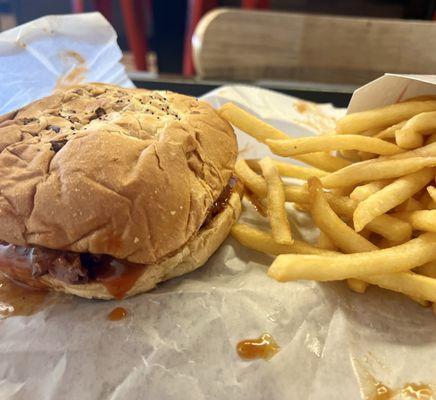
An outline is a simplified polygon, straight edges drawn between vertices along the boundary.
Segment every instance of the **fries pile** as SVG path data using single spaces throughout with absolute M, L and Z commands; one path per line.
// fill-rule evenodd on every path
M 424 305 L 436 302 L 436 189 L 435 185 L 436 155 L 436 99 L 432 97 L 421 97 L 374 110 L 349 114 L 338 121 L 335 133 L 327 135 L 293 139 L 231 103 L 224 105 L 219 111 L 221 116 L 235 126 L 269 147 L 274 154 L 284 157 L 291 157 L 310 166 L 304 167 L 266 158 L 259 160 L 237 160 L 236 172 L 244 184 L 251 200 L 259 211 L 266 210 L 271 229 L 270 233 L 239 222 L 232 227 L 232 234 L 241 244 L 258 251 L 277 256 L 268 270 L 268 275 L 280 281 L 303 280 L 327 281 L 346 280 L 351 289 L 363 293 L 370 284 L 401 293 Z M 293 238 L 285 206 L 286 201 L 309 213 L 320 231 L 318 243 L 313 245 Z M 283 185 L 284 176 L 307 181 L 301 185 Z

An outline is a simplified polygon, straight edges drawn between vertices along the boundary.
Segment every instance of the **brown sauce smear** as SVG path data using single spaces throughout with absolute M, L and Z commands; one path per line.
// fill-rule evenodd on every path
M 378 381 L 374 383 L 374 388 L 375 390 L 373 395 L 366 398 L 369 400 L 393 400 L 398 398 L 406 400 L 435 400 L 432 387 L 430 385 L 421 383 L 406 383 L 402 388 L 398 389 L 392 389 Z
M 433 392 L 432 388 L 429 385 L 420 383 L 416 384 L 417 383 L 406 383 L 401 390 L 401 394 L 403 398 L 410 399 L 429 400 L 434 399 Z
M 57 294 L 48 292 L 48 291 L 25 287 L 13 282 L 3 275 L 0 275 L 0 319 L 3 319 L 14 316 L 29 316 L 34 314 L 43 309 L 50 304 L 52 304 L 57 295 Z
M 117 307 L 111 311 L 108 315 L 108 320 L 113 321 L 118 321 L 124 319 L 127 315 L 128 313 L 126 309 L 122 307 Z
M 119 300 L 123 299 L 126 294 L 134 285 L 137 280 L 143 273 L 147 265 L 129 263 L 120 261 L 113 259 L 111 259 L 106 262 L 101 264 L 96 271 L 95 280 L 105 286 L 109 293 Z
M 253 206 L 258 213 L 264 217 L 267 217 L 267 212 L 266 208 L 262 203 L 260 199 L 253 193 L 246 188 L 245 189 L 245 195 L 249 201 Z
M 395 397 L 395 392 L 380 382 L 376 382 L 375 387 L 376 391 L 374 400 L 390 400 L 394 395 Z
M 238 343 L 236 347 L 237 353 L 241 359 L 246 360 L 260 359 L 264 359 L 268 360 L 274 356 L 280 349 L 279 346 L 271 335 L 266 333 L 255 339 L 249 339 L 243 340 Z

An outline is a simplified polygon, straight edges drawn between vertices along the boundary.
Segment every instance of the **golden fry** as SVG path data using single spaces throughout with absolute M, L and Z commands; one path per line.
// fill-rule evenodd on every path
M 428 101 L 413 101 L 394 104 L 371 110 L 349 114 L 344 117 L 337 122 L 337 132 L 342 134 L 357 133 L 363 132 L 370 129 L 383 128 L 393 125 L 410 118 L 419 113 L 436 110 L 436 100 L 430 100 Z
M 367 198 L 371 195 L 377 192 L 384 187 L 390 183 L 391 183 L 391 180 L 377 180 L 379 181 L 375 181 L 359 186 L 358 186 L 351 192 L 349 197 L 354 200 L 359 201 L 365 200 Z
M 382 139 L 394 139 L 395 137 L 395 133 L 400 129 L 406 124 L 407 120 L 405 120 L 391 126 L 379 132 L 379 133 L 374 136 L 375 137 Z
M 414 230 L 418 230 L 432 232 L 436 232 L 436 210 L 416 210 L 418 211 L 404 212 L 400 212 L 395 214 L 395 216 L 404 220 L 411 224 Z
M 318 238 L 316 247 L 322 249 L 326 250 L 337 251 L 337 248 L 333 241 L 323 232 L 321 230 Z
M 274 240 L 278 243 L 288 245 L 293 243 L 291 231 L 285 207 L 285 196 L 282 182 L 275 166 L 270 158 L 263 158 L 259 163 L 264 177 L 267 184 L 267 193 L 268 215 Z
M 436 187 L 432 186 L 428 186 L 427 189 L 428 192 L 434 203 L 435 201 L 436 203 Z
M 289 136 L 258 118 L 232 103 L 227 103 L 218 110 L 220 116 L 244 132 L 261 142 L 265 143 L 266 139 L 284 139 L 289 138 Z
M 427 168 L 409 175 L 399 178 L 379 191 L 358 204 L 353 214 L 353 219 L 354 227 L 357 232 L 361 230 L 376 217 L 385 213 L 402 203 L 421 189 L 435 176 L 432 169 Z
M 369 252 L 349 254 L 327 255 L 279 255 L 269 268 L 268 275 L 278 281 L 301 280 L 331 281 L 352 278 L 360 278 L 378 274 L 385 274 L 406 271 L 436 259 L 436 234 L 427 233 L 398 246 Z
M 338 216 L 331 208 L 318 179 L 314 178 L 309 181 L 310 204 L 311 203 L 310 209 L 311 215 L 317 227 L 329 237 L 338 248 L 347 253 L 353 253 L 377 250 L 378 248 L 369 241 L 357 233 L 344 222 Z
M 247 164 L 243 159 L 238 159 L 235 165 L 235 171 L 246 187 L 258 197 L 261 199 L 265 197 L 267 193 L 267 186 L 265 180 L 259 175 L 254 172 Z
M 335 136 L 324 136 L 308 137 L 293 139 L 266 139 L 267 144 L 273 153 L 285 157 L 293 156 L 322 151 L 347 150 L 360 150 L 382 155 L 392 155 L 400 153 L 402 151 L 398 146 L 380 139 L 358 135 L 337 135 Z
M 421 304 L 426 305 L 425 301 L 436 302 L 436 279 L 411 272 L 407 272 L 379 275 L 373 275 L 365 277 L 366 281 L 383 288 L 405 294 Z
M 281 176 L 307 180 L 312 177 L 322 177 L 328 175 L 328 172 L 315 168 L 300 166 L 275 160 L 272 161 Z M 259 164 L 257 160 L 246 160 L 248 165 L 256 172 L 260 172 L 261 170 Z
M 363 182 L 396 178 L 413 173 L 427 167 L 432 167 L 436 166 L 436 157 L 411 157 L 413 158 L 397 159 L 371 160 L 353 164 L 349 166 L 322 178 L 321 181 L 324 188 L 332 188 L 353 186 Z
M 397 145 L 403 148 L 410 149 L 420 147 L 423 145 L 423 136 L 421 135 L 435 133 L 436 129 L 436 111 L 431 112 L 425 112 L 418 114 L 414 116 L 406 122 L 404 126 L 399 129 L 395 134 Z
M 403 242 L 407 240 L 411 237 L 412 229 L 410 225 L 406 222 L 388 215 L 380 215 L 370 222 L 367 226 L 368 229 L 394 242 Z M 335 212 L 340 215 L 352 219 L 353 213 L 357 206 L 357 202 L 347 197 L 342 197 L 336 196 L 330 193 L 326 193 L 326 196 L 330 205 Z M 303 204 L 309 202 L 309 194 L 307 188 L 296 186 L 285 186 L 285 191 L 286 201 Z
M 288 135 L 247 112 L 239 107 L 232 103 L 227 103 L 218 110 L 219 115 L 238 128 L 262 143 L 265 143 L 267 139 L 289 139 Z M 294 158 L 307 164 L 326 171 L 332 172 L 351 164 L 349 161 L 338 158 L 322 152 L 298 156 Z
M 232 236 L 239 242 L 246 247 L 267 254 L 275 255 L 291 253 L 298 254 L 331 254 L 333 252 L 312 246 L 302 241 L 296 240 L 290 245 L 285 245 L 275 242 L 271 234 L 265 231 L 241 223 L 237 223 L 232 227 L 231 232 Z

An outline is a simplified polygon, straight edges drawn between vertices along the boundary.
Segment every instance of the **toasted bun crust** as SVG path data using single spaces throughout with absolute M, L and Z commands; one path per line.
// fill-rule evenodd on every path
M 160 282 L 179 276 L 192 271 L 203 265 L 222 243 L 228 235 L 233 224 L 238 218 L 241 211 L 241 207 L 240 194 L 235 191 L 230 198 L 228 203 L 224 210 L 215 216 L 216 217 L 204 227 L 187 243 L 175 254 L 159 263 L 148 265 L 141 276 L 137 280 L 134 285 L 123 297 L 125 298 L 151 290 Z M 75 295 L 86 298 L 113 299 L 114 297 L 102 283 L 96 283 L 69 285 L 47 274 L 39 278 L 50 289 Z
M 0 118 L 0 231 L 0 240 L 22 246 L 34 245 L 48 248 L 108 255 L 136 263 L 164 266 L 166 258 L 183 248 L 196 236 L 204 221 L 210 207 L 225 187 L 233 171 L 238 147 L 233 130 L 209 105 L 194 98 L 173 93 L 121 88 L 104 84 L 87 84 L 75 86 L 33 103 L 14 113 Z M 146 290 L 165 278 L 159 274 L 138 283 L 131 294 Z M 187 261 L 188 271 L 197 263 Z M 105 297 L 98 288 L 95 297 Z M 65 291 L 73 292 L 77 289 L 65 287 Z

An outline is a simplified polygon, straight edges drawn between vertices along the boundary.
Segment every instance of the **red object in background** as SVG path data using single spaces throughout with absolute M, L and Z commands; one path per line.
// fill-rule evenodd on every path
M 146 32 L 146 26 L 145 11 L 149 12 L 151 8 L 150 0 L 120 0 L 124 23 L 129 47 L 133 53 L 136 68 L 139 70 L 146 70 L 147 66 L 146 59 L 148 48 L 148 42 Z M 100 12 L 110 21 L 112 16 L 112 0 L 93 0 L 94 7 Z M 83 0 L 71 0 L 71 5 L 73 13 L 81 13 L 85 11 L 84 2 Z
M 268 0 L 242 0 L 241 4 L 242 8 L 249 9 L 266 9 L 270 8 L 270 1 Z
M 192 55 L 192 36 L 194 32 L 196 26 L 204 14 L 214 8 L 218 7 L 218 0 L 188 0 L 188 4 L 185 36 L 184 43 L 183 66 L 183 75 L 188 76 L 193 75 L 195 71 L 194 69 Z
M 71 4 L 72 12 L 75 13 L 83 13 L 84 11 L 84 4 L 83 0 L 71 0 Z
M 204 14 L 212 9 L 217 7 L 219 4 L 218 0 L 188 0 L 188 6 L 184 48 L 183 65 L 183 75 L 187 76 L 191 76 L 195 73 L 192 56 L 192 37 L 196 26 Z M 270 8 L 270 0 L 241 0 L 241 7 L 245 9 L 265 9 Z
M 148 43 L 146 33 L 145 11 L 145 7 L 149 8 L 147 4 L 149 0 L 121 0 L 121 6 L 125 28 L 130 49 L 132 50 L 137 70 L 146 70 L 147 66 L 146 60 L 146 56 L 148 49 Z

